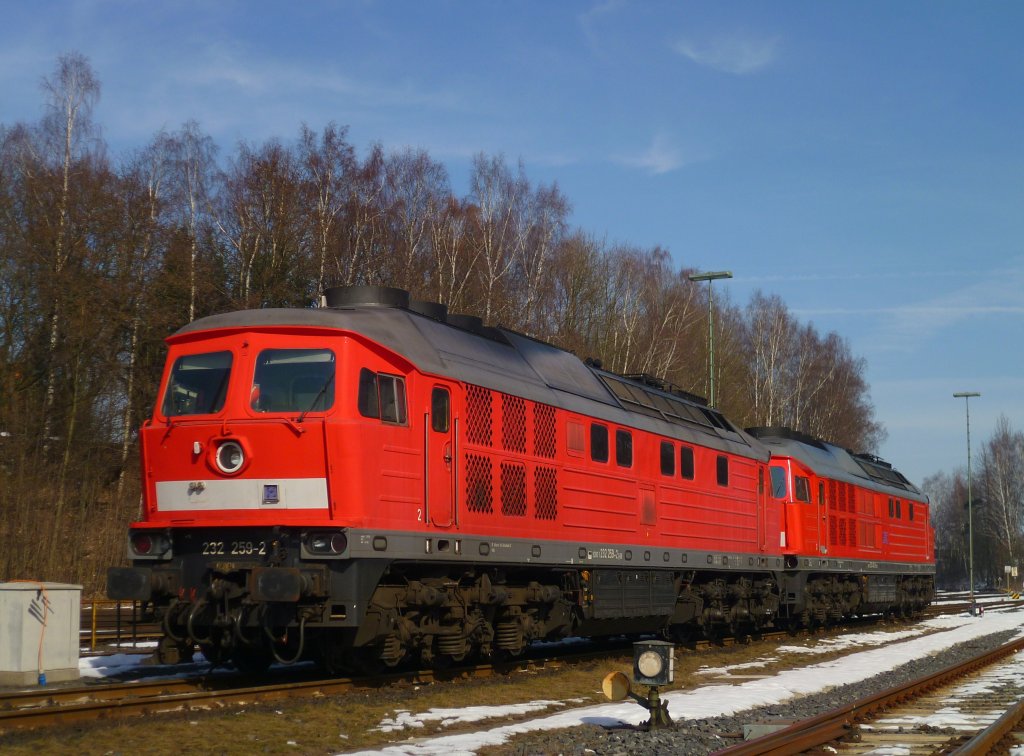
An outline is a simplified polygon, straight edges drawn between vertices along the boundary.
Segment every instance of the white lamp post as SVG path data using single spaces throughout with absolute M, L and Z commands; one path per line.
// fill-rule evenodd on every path
M 974 592 L 973 547 L 972 481 L 971 476 L 970 424 L 969 419 L 969 399 L 973 397 L 981 397 L 979 392 L 958 392 L 953 394 L 954 398 L 964 398 L 966 415 L 967 449 L 967 482 L 968 504 L 969 546 L 969 583 L 971 610 L 973 614 L 975 601 Z

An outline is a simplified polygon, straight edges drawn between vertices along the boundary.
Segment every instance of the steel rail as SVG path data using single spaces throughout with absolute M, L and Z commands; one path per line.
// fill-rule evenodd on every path
M 100 719 L 111 719 L 165 712 L 220 708 L 232 705 L 341 694 L 357 688 L 373 688 L 396 683 L 418 684 L 483 677 L 515 671 L 537 670 L 554 663 L 607 655 L 607 650 L 549 658 L 481 665 L 447 670 L 422 670 L 393 673 L 364 678 L 337 678 L 306 680 L 291 680 L 270 684 L 237 688 L 230 685 L 238 679 L 225 677 L 223 682 L 206 678 L 202 680 L 167 680 L 150 683 L 81 686 L 73 688 L 5 694 L 0 701 L 8 709 L 0 711 L 0 733 Z
M 953 752 L 954 756 L 983 756 L 994 752 L 996 747 L 1004 737 L 1017 730 L 1024 718 L 1024 699 L 1022 699 L 1005 712 L 999 719 L 988 727 L 977 733 Z
M 63 688 L 53 687 L 36 690 L 0 693 L 0 718 L 4 712 L 23 708 L 61 705 L 90 700 L 114 700 L 134 695 L 141 697 L 203 689 L 208 687 L 202 680 L 181 678 L 149 682 L 82 685 Z
M 907 700 L 947 682 L 993 663 L 1011 654 L 1024 649 L 1024 638 L 985 653 L 960 664 L 864 698 L 834 710 L 806 720 L 802 720 L 776 732 L 718 751 L 716 756 L 755 756 L 768 755 L 781 756 L 800 753 L 846 736 L 856 722 L 895 703 Z

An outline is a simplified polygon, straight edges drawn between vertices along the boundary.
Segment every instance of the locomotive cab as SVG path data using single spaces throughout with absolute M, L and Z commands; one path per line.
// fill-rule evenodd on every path
M 343 556 L 348 547 L 345 529 L 337 525 L 328 491 L 331 468 L 328 418 L 339 411 L 337 374 L 345 347 L 328 332 L 288 333 L 286 339 L 271 329 L 246 331 L 203 331 L 171 338 L 167 366 L 152 418 L 142 428 L 143 491 L 141 519 L 129 531 L 128 552 L 134 567 L 112 569 L 108 575 L 108 594 L 113 598 L 146 601 L 161 615 L 168 638 L 196 639 L 213 662 L 233 653 L 238 661 L 247 655 L 233 652 L 240 645 L 256 650 L 247 656 L 266 664 L 285 627 L 305 619 L 322 619 L 322 598 L 328 594 L 331 575 L 322 563 L 301 563 L 302 555 Z M 318 609 L 304 613 L 303 601 Z M 166 657 L 174 658 L 173 648 L 164 648 Z
M 807 467 L 792 459 L 775 457 L 769 467 L 772 486 L 772 497 L 782 502 L 785 539 L 782 552 L 788 555 L 807 554 L 828 554 L 828 542 L 823 536 L 828 530 L 824 485 Z

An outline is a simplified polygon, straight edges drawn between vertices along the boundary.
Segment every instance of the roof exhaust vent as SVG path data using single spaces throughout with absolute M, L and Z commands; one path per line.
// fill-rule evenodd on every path
M 448 309 L 446 305 L 441 303 L 418 300 L 412 300 L 408 306 L 411 311 L 442 323 L 446 323 L 448 319 Z
M 448 323 L 456 327 L 470 332 L 475 334 L 482 335 L 484 330 L 483 321 L 480 317 L 464 314 L 450 314 L 448 317 Z
M 410 305 L 410 297 L 407 291 L 398 288 L 378 286 L 360 286 L 329 287 L 325 293 L 326 304 L 328 308 L 343 309 L 365 307 L 405 308 L 408 309 Z

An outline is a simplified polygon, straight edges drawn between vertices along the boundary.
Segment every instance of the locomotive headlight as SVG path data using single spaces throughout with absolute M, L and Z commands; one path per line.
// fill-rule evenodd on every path
M 341 554 L 347 547 L 347 537 L 342 533 L 315 533 L 310 536 L 307 541 L 307 548 L 312 552 L 318 554 Z
M 242 467 L 245 461 L 245 455 L 241 445 L 237 442 L 232 440 L 227 440 L 220 443 L 217 449 L 215 457 L 216 464 L 219 470 L 224 473 L 229 475 L 237 473 Z

